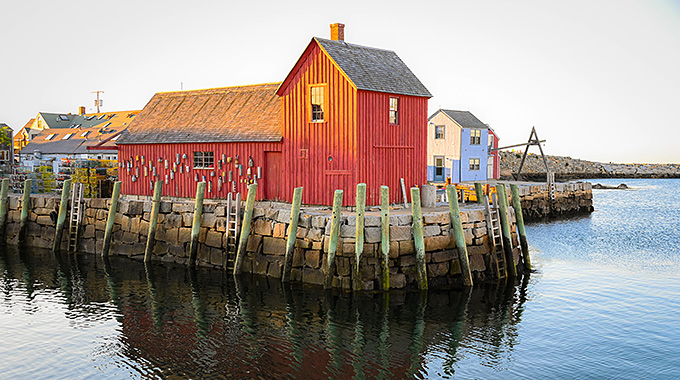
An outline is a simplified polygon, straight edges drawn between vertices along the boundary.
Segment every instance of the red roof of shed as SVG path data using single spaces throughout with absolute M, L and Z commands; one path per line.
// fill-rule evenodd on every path
M 264 141 L 281 141 L 281 101 L 275 93 L 280 83 L 265 84 L 187 91 L 167 92 L 157 93 L 149 102 L 131 124 L 128 129 L 129 133 L 118 139 L 118 144 L 188 143 L 235 142 Z

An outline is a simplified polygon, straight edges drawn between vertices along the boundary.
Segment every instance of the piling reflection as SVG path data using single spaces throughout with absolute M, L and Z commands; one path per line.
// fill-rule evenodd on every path
M 27 296 L 49 289 L 56 294 L 55 301 L 66 305 L 66 316 L 72 324 L 84 326 L 95 319 L 116 320 L 118 325 L 114 343 L 104 343 L 98 352 L 106 352 L 113 366 L 123 361 L 144 377 L 202 378 L 208 377 L 362 379 L 422 378 L 452 376 L 457 372 L 459 359 L 474 354 L 486 366 L 503 369 L 517 342 L 517 326 L 521 321 L 528 279 L 506 286 L 484 286 L 466 290 L 442 292 L 398 292 L 355 295 L 349 293 L 292 285 L 261 277 L 243 276 L 236 279 L 220 270 L 196 269 L 132 261 L 115 256 L 107 258 L 33 252 L 21 253 L 3 250 L 0 254 L 0 281 L 6 302 L 19 283 Z

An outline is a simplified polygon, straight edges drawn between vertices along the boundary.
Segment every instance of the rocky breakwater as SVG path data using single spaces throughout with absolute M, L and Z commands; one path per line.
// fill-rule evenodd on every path
M 281 277 L 285 251 L 286 235 L 290 218 L 290 205 L 260 201 L 254 209 L 251 233 L 247 242 L 247 253 L 243 263 L 243 271 L 277 278 Z M 330 238 L 331 211 L 318 208 L 303 208 L 300 214 L 291 274 L 291 280 L 311 284 L 321 284 L 325 274 Z M 431 288 L 442 288 L 462 284 L 461 267 L 447 208 L 425 209 L 423 213 L 427 274 Z M 188 263 L 194 203 L 192 199 L 162 199 L 151 260 L 182 263 Z M 148 197 L 121 196 L 113 230 L 111 255 L 120 255 L 142 260 L 147 240 L 152 202 Z M 416 260 L 411 211 L 395 207 L 390 218 L 389 268 L 392 288 L 410 288 L 416 285 Z M 495 271 L 484 211 L 480 205 L 469 204 L 462 207 L 461 212 L 466 244 L 473 276 L 476 282 L 491 281 Z M 216 200 L 205 200 L 200 231 L 197 264 L 202 266 L 223 267 L 229 255 L 226 211 L 225 205 Z M 40 195 L 31 195 L 25 244 L 29 247 L 52 248 L 55 234 L 55 223 L 50 216 L 59 206 L 59 198 Z M 365 220 L 365 243 L 360 265 L 363 289 L 378 289 L 382 272 L 380 243 L 381 235 L 379 211 L 368 210 Z M 104 234 L 110 201 L 106 199 L 86 199 L 78 248 L 80 252 L 98 254 L 102 252 Z M 356 219 L 353 212 L 343 212 L 342 217 L 333 286 L 348 289 L 351 285 L 352 267 L 355 261 L 355 239 Z M 7 242 L 17 244 L 22 200 L 14 194 L 10 198 L 7 229 Z M 507 208 L 511 222 L 513 248 L 518 246 L 513 208 Z M 68 248 L 68 227 L 61 245 L 62 251 Z M 519 248 L 513 250 L 516 262 L 520 262 L 521 256 Z
M 609 163 L 605 163 L 576 159 L 570 157 L 546 155 L 546 160 L 550 169 L 555 175 L 556 180 L 562 180 L 592 178 L 680 178 L 680 164 Z M 522 171 L 523 179 L 537 181 L 545 181 L 546 173 L 545 165 L 541 156 L 537 154 L 528 153 Z M 501 163 L 501 176 L 505 179 L 512 179 L 512 173 L 517 173 L 523 153 L 500 151 Z

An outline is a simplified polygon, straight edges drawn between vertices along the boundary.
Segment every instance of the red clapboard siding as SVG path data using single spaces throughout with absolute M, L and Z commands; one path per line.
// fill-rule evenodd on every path
M 400 178 L 404 178 L 408 198 L 410 199 L 410 187 L 426 184 L 427 117 L 427 98 L 365 91 L 358 91 L 359 139 L 358 182 L 365 182 L 367 186 L 367 204 L 372 205 L 380 204 L 380 186 L 387 185 L 390 189 L 390 202 L 404 202 L 400 185 Z M 398 98 L 398 125 L 389 124 L 389 100 L 392 96 Z
M 281 143 L 189 143 L 185 144 L 119 144 L 119 178 L 123 183 L 122 194 L 153 195 L 151 181 L 164 180 L 162 196 L 195 197 L 197 184 L 196 175 L 201 182 L 203 175 L 210 186 L 206 186 L 205 198 L 226 198 L 228 192 L 232 190 L 232 183 L 228 183 L 228 172 L 232 170 L 232 179 L 236 186 L 236 191 L 242 193 L 244 197 L 247 193 L 248 177 L 247 173 L 249 160 L 251 156 L 254 164 L 251 170 L 251 178 L 257 177 L 257 167 L 261 167 L 262 178 L 258 180 L 258 187 L 257 198 L 262 200 L 266 185 L 276 186 L 277 181 L 267 181 L 264 165 L 266 151 L 281 151 Z M 195 151 L 214 151 L 215 162 L 214 169 L 193 169 L 193 155 Z M 174 173 L 174 179 L 170 179 L 170 173 L 173 169 L 173 163 L 176 159 L 178 153 L 180 157 L 180 162 L 184 167 L 180 173 L 179 165 Z M 223 155 L 232 158 L 231 163 L 225 163 L 220 170 L 218 161 Z M 239 175 L 235 159 L 239 155 L 239 164 L 243 165 L 242 175 Z M 136 172 L 137 167 L 139 171 L 139 178 L 133 183 L 131 178 Z M 149 167 L 150 162 L 156 169 L 157 178 L 152 176 L 153 172 Z M 144 163 L 148 170 L 145 177 L 141 161 L 144 155 Z M 217 179 L 222 176 L 224 183 L 220 191 Z M 126 166 L 129 161 L 133 164 L 129 172 Z M 165 159 L 168 159 L 168 169 L 165 169 Z M 185 169 L 186 165 L 190 166 L 188 174 Z M 164 182 L 167 174 L 167 184 Z M 186 159 L 182 158 L 186 154 Z
M 285 172 L 283 177 L 285 200 L 291 200 L 293 187 L 304 186 L 303 202 L 307 204 L 332 204 L 334 189 L 344 189 L 344 205 L 354 204 L 357 173 L 356 110 L 357 92 L 328 56 L 322 51 L 316 43 L 312 43 L 305 53 L 307 57 L 299 62 L 293 80 L 285 82 L 286 87 L 283 92 L 283 156 Z M 309 84 L 327 84 L 325 122 L 321 123 L 312 123 L 308 121 Z

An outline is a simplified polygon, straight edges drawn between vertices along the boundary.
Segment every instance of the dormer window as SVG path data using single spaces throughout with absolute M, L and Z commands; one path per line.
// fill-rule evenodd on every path
M 390 124 L 397 124 L 399 123 L 398 112 L 398 98 L 392 97 L 390 97 L 389 104 L 389 120 Z
M 87 130 L 89 131 L 85 131 L 81 133 L 80 137 L 84 137 L 84 138 L 88 136 L 89 135 L 91 131 Z
M 324 117 L 325 103 L 325 85 L 316 85 L 310 87 L 310 96 L 311 116 L 310 118 L 311 122 L 321 122 L 325 121 Z
M 62 137 L 62 140 L 68 140 L 75 134 L 73 133 L 68 133 Z
M 48 141 L 53 139 L 56 135 L 57 134 L 49 134 L 43 139 L 47 141 Z

